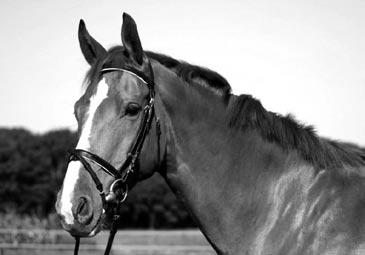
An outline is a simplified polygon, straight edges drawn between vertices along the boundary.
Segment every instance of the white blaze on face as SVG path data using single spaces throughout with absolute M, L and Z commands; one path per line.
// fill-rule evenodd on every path
M 71 161 L 68 166 L 66 174 L 64 179 L 62 192 L 60 204 L 60 212 L 64 217 L 66 224 L 74 224 L 74 218 L 72 212 L 72 199 L 74 194 L 74 190 L 79 177 L 79 172 L 82 165 L 79 161 Z M 108 90 L 108 86 L 105 81 L 105 78 L 98 83 L 97 91 L 90 99 L 90 103 L 85 123 L 81 132 L 81 134 L 76 148 L 79 149 L 89 150 L 90 148 L 89 140 L 91 135 L 92 125 L 95 113 L 97 109 L 102 102 L 107 96 Z

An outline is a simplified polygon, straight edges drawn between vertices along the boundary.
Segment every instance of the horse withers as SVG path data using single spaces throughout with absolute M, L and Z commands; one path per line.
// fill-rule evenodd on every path
M 352 144 L 338 142 L 317 136 L 311 127 L 300 124 L 290 116 L 283 116 L 266 110 L 259 101 L 248 95 L 233 95 L 229 84 L 222 76 L 208 69 L 191 65 L 164 55 L 143 50 L 134 20 L 128 15 L 123 14 L 122 45 L 107 50 L 90 36 L 82 20 L 79 27 L 79 39 L 82 52 L 91 67 L 87 74 L 85 94 L 75 103 L 75 116 L 78 122 L 79 140 L 68 167 L 62 188 L 58 196 L 56 207 L 64 228 L 75 236 L 91 236 L 97 234 L 104 224 L 111 221 L 113 208 L 136 183 L 151 176 L 155 172 L 160 172 L 177 196 L 189 210 L 201 230 L 218 254 L 345 254 L 365 254 L 365 149 Z

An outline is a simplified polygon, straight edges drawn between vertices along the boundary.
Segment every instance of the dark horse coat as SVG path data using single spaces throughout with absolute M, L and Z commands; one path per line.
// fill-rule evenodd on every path
M 100 71 L 103 66 L 128 67 L 154 80 L 156 94 L 155 109 L 161 124 L 161 137 L 157 138 L 154 126 L 150 131 L 139 159 L 138 180 L 146 178 L 158 171 L 189 210 L 207 239 L 219 254 L 260 254 L 264 255 L 305 254 L 364 254 L 365 232 L 365 150 L 355 145 L 318 137 L 311 127 L 300 124 L 290 116 L 283 116 L 266 110 L 259 101 L 248 95 L 234 96 L 227 81 L 217 73 L 207 69 L 191 65 L 157 53 L 143 51 L 134 21 L 130 16 L 124 15 L 122 33 L 123 46 L 114 47 L 107 51 L 89 35 L 83 23 L 80 23 L 79 37 L 82 51 L 91 68 L 87 76 L 87 87 L 85 93 L 75 105 L 81 139 L 85 133 L 85 125 L 89 128 L 87 149 L 103 157 L 117 167 L 122 162 L 139 125 L 141 118 L 136 111 L 146 105 L 147 88 L 130 73 L 113 72 L 103 75 Z M 87 234 L 98 227 L 104 215 L 101 211 L 99 197 L 90 178 L 85 171 L 80 171 L 68 195 L 64 189 L 71 177 L 70 170 L 66 174 L 63 192 L 59 195 L 58 210 L 63 217 L 71 217 L 65 226 L 70 232 Z M 74 208 L 73 203 L 80 197 L 89 197 L 89 211 L 81 210 L 76 213 L 89 213 L 91 218 L 87 223 L 76 225 L 67 206 Z M 99 174 L 106 187 L 113 181 Z M 135 107 L 136 115 L 131 115 L 130 106 Z M 105 94 L 100 96 L 101 86 L 105 87 Z M 101 98 L 96 106 L 96 98 Z M 161 154 L 157 154 L 157 147 Z

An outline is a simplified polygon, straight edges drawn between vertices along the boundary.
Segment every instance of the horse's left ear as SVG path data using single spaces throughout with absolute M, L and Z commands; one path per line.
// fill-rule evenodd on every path
M 121 35 L 123 44 L 127 50 L 130 56 L 137 64 L 142 65 L 143 63 L 143 49 L 139 38 L 136 24 L 132 17 L 126 13 L 123 13 L 123 22 Z

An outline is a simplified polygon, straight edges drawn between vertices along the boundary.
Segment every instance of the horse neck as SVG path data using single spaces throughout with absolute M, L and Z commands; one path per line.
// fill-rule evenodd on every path
M 285 168 L 289 161 L 290 155 L 285 153 L 277 146 L 263 141 L 255 130 L 245 133 L 239 130 L 229 129 L 225 103 L 221 97 L 208 89 L 192 84 L 187 84 L 178 77 L 174 73 L 158 64 L 154 64 L 156 90 L 161 106 L 158 110 L 164 112 L 164 130 L 166 138 L 166 168 L 164 174 L 166 180 L 177 196 L 189 210 L 202 231 L 215 249 L 221 254 L 229 248 L 230 244 L 238 245 L 233 236 L 240 236 L 240 239 L 249 242 L 249 237 L 256 228 L 254 221 L 258 219 L 259 214 L 265 211 L 268 204 L 265 189 L 273 178 L 272 175 L 277 175 Z M 263 190 L 257 192 L 258 187 Z M 230 97 L 234 100 L 234 96 Z

